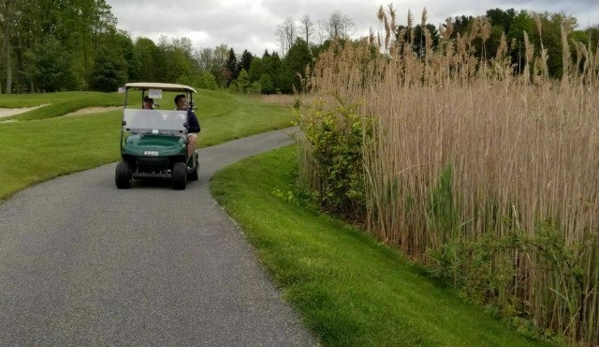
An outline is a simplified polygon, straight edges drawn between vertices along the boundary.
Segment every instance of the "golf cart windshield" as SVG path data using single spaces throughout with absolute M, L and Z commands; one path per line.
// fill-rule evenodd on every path
M 157 110 L 135 109 L 124 109 L 124 118 L 123 129 L 131 133 L 174 134 L 172 133 L 181 134 L 186 132 L 187 111 L 169 111 Z

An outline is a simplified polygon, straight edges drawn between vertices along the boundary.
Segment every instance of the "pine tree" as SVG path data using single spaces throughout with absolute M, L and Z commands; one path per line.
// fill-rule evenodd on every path
M 229 56 L 227 61 L 225 65 L 226 75 L 225 77 L 227 88 L 231 82 L 232 81 L 237 79 L 239 75 L 239 70 L 238 61 L 235 53 L 233 48 L 232 47 L 229 51 Z

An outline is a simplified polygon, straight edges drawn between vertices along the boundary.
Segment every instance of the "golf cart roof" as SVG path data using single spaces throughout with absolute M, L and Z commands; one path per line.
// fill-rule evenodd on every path
M 138 89 L 161 89 L 165 91 L 189 91 L 193 93 L 197 93 L 195 89 L 189 86 L 180 84 L 163 83 L 145 82 L 137 82 L 133 83 L 127 83 L 124 88 L 130 89 L 128 88 Z

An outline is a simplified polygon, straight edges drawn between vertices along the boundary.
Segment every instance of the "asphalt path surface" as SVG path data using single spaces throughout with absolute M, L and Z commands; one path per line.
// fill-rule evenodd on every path
M 115 163 L 87 171 L 57 178 L 25 190 L 0 205 L 0 346 L 317 346 L 315 338 L 303 327 L 297 314 L 290 308 L 255 257 L 242 232 L 210 196 L 209 178 L 223 166 L 249 156 L 291 143 L 289 129 L 259 135 L 200 150 L 200 179 L 189 183 L 185 191 L 172 191 L 170 184 L 135 182 L 130 190 L 117 190 L 114 181 Z

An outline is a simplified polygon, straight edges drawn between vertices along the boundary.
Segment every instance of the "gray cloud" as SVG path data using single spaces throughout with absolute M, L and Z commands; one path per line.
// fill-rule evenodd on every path
M 382 3 L 385 7 L 389 3 L 371 0 L 293 0 L 286 1 L 276 0 L 229 0 L 225 1 L 209 0 L 180 0 L 176 2 L 170 2 L 155 0 L 131 0 L 127 1 L 107 0 L 118 20 L 118 27 L 126 31 L 135 38 L 141 36 L 150 38 L 156 42 L 163 35 L 169 38 L 177 38 L 186 37 L 192 40 L 195 48 L 213 48 L 220 44 L 226 44 L 240 54 L 245 48 L 260 56 L 266 48 L 270 51 L 279 49 L 275 35 L 276 27 L 288 17 L 298 20 L 305 15 L 309 15 L 314 22 L 327 19 L 333 11 L 339 11 L 353 20 L 357 26 L 357 35 L 366 35 L 370 28 L 378 30 L 379 24 L 375 14 Z M 443 22 L 445 18 L 461 15 L 482 15 L 489 9 L 493 8 L 555 12 L 562 12 L 576 17 L 581 28 L 591 25 L 599 24 L 599 0 L 449 0 L 442 2 L 430 0 L 401 0 L 393 3 L 397 11 L 397 16 L 399 24 L 405 24 L 408 10 L 412 11 L 415 21 L 420 22 L 422 10 L 427 7 L 429 22 L 436 25 Z

